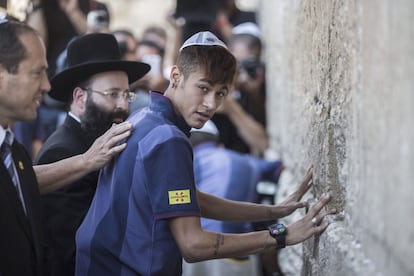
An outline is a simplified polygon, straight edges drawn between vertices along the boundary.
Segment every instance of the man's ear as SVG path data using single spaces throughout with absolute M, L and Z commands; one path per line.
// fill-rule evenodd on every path
M 178 69 L 177 65 L 173 65 L 171 69 L 170 76 L 170 83 L 174 86 L 172 87 L 177 87 L 181 74 L 180 70 Z
M 79 108 L 83 110 L 85 108 L 88 95 L 87 91 L 84 90 L 79 87 L 75 87 L 73 91 L 73 104 L 74 104 Z

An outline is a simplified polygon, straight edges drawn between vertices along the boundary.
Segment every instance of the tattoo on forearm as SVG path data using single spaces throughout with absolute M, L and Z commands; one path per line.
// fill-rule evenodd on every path
M 216 241 L 214 249 L 214 256 L 217 256 L 218 255 L 219 247 L 223 245 L 224 245 L 224 236 L 222 234 L 218 233 L 216 237 Z

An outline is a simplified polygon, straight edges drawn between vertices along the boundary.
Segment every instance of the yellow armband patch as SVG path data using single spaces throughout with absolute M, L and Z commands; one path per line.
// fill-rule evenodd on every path
M 168 191 L 169 200 L 169 204 L 171 205 L 176 204 L 180 204 L 191 203 L 190 192 L 189 188 L 185 190 L 178 190 Z

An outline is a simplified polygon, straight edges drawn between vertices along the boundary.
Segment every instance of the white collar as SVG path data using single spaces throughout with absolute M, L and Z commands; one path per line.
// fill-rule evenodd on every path
M 0 124 L 0 147 L 3 143 L 5 138 L 6 132 L 6 131 Z
M 80 123 L 81 123 L 81 122 L 80 118 L 75 115 L 71 112 L 69 110 L 68 115 L 70 116 L 75 120 Z
M 13 133 L 11 129 L 10 128 L 4 129 L 0 124 L 0 147 L 3 144 L 6 136 L 6 130 L 8 130 Z

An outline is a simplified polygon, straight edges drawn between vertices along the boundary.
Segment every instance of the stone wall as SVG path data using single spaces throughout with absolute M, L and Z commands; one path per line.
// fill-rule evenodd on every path
M 260 24 L 265 37 L 265 56 L 267 63 L 269 135 L 271 139 L 270 155 L 281 156 L 288 167 L 281 179 L 278 200 L 288 194 L 299 182 L 309 164 L 314 164 L 315 184 L 307 199 L 315 201 L 323 192 L 329 192 L 333 197 L 331 205 L 339 209 L 340 213 L 330 219 L 334 222 L 324 234 L 305 243 L 283 250 L 280 255 L 282 266 L 287 275 L 408 275 L 414 275 L 414 199 L 414 150 L 413 146 L 414 136 L 414 51 L 414 2 L 407 0 L 324 1 L 294 0 L 261 0 L 259 6 Z M 287 223 L 301 216 L 300 211 L 285 219 Z

